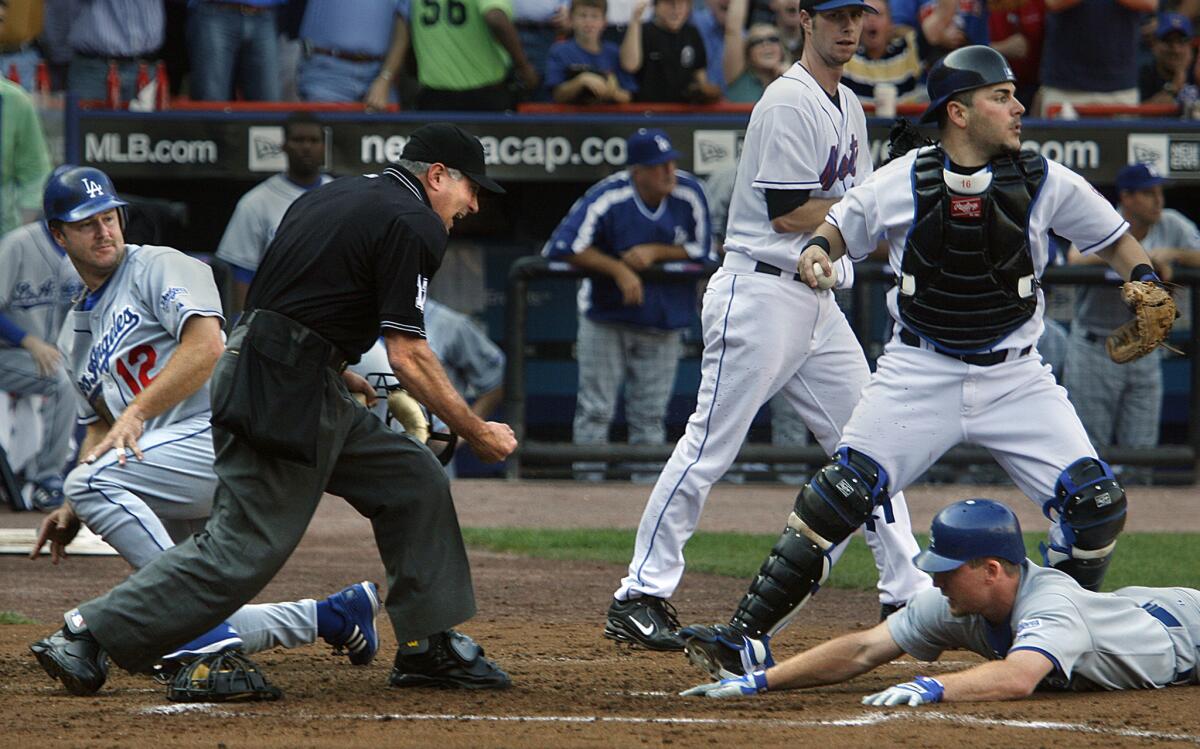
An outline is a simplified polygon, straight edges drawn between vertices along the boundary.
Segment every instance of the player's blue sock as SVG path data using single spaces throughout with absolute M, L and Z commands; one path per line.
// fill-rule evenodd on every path
M 317 634 L 324 639 L 338 638 L 347 624 L 344 616 L 332 608 L 328 598 L 317 602 L 316 606 L 317 618 Z

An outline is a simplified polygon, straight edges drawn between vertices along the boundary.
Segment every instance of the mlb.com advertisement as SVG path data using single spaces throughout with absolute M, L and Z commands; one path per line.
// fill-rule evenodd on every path
M 663 128 L 682 155 L 679 166 L 703 177 L 735 167 L 743 145 L 745 118 L 727 115 L 672 117 L 659 121 L 646 117 L 608 118 L 595 122 L 584 116 L 526 119 L 500 115 L 493 120 L 482 119 L 460 124 L 483 142 L 490 172 L 499 179 L 517 182 L 594 181 L 625 165 L 625 138 L 638 127 L 655 126 Z M 72 158 L 104 169 L 114 177 L 258 179 L 285 169 L 282 124 L 271 116 L 173 114 L 115 115 L 99 112 L 80 112 L 66 144 Z M 1168 123 L 1091 126 L 1078 122 L 1027 124 L 1023 145 L 1076 171 L 1098 185 L 1111 184 L 1118 169 L 1134 160 L 1153 164 L 1161 173 L 1179 182 L 1200 182 L 1200 132 Z M 398 159 L 410 133 L 425 122 L 414 119 L 340 115 L 326 122 L 326 170 L 338 175 L 371 173 Z M 868 148 L 876 165 L 882 162 L 890 123 L 873 119 L 870 123 Z

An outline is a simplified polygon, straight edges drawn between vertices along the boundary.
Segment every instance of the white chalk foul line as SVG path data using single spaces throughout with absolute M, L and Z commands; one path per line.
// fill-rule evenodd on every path
M 793 728 L 818 727 L 860 727 L 900 721 L 952 723 L 961 725 L 1001 727 L 1028 730 L 1044 730 L 1074 732 L 1098 735 L 1188 742 L 1200 745 L 1200 736 L 1139 729 L 1113 728 L 1056 721 L 1039 721 L 985 718 L 920 709 L 900 709 L 893 711 L 868 711 L 859 715 L 840 719 L 821 720 L 710 718 L 621 716 L 512 715 L 359 713 L 327 715 L 300 712 L 294 713 L 298 719 L 345 719 L 371 721 L 429 721 L 503 723 L 637 724 L 668 725 L 770 726 Z M 200 713 L 217 717 L 261 717 L 261 713 L 232 712 L 219 707 L 216 703 L 185 703 L 144 708 L 134 711 L 140 714 L 169 715 Z

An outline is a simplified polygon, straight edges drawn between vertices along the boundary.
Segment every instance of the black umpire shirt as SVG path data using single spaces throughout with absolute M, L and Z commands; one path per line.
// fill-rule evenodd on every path
M 448 236 L 444 223 L 432 209 L 421 183 L 405 169 L 391 166 L 378 175 L 342 178 L 301 195 L 287 210 L 250 286 L 245 309 L 269 309 L 305 325 L 343 350 L 354 361 L 372 346 L 383 328 L 425 336 L 423 312 L 428 282 L 442 262 Z

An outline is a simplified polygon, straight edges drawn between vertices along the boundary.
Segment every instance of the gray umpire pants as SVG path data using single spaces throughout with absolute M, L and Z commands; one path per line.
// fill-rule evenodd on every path
M 215 470 L 219 480 L 212 515 L 203 532 L 170 549 L 103 596 L 79 606 L 88 628 L 117 664 L 132 671 L 147 669 L 163 654 L 209 630 L 259 593 L 281 568 L 303 536 L 324 491 L 341 496 L 372 522 L 376 544 L 387 571 L 386 607 L 398 641 L 418 639 L 449 628 L 475 615 L 475 603 L 468 562 L 445 474 L 429 450 L 405 435 L 394 432 L 350 397 L 338 372 L 326 367 L 321 391 L 303 399 L 292 393 L 279 393 L 295 408 L 320 408 L 316 464 L 309 466 L 262 452 L 214 424 Z M 213 404 L 223 403 L 234 381 L 234 367 L 249 326 L 241 324 L 231 335 L 211 381 Z M 286 347 L 289 333 L 280 328 L 274 343 Z

